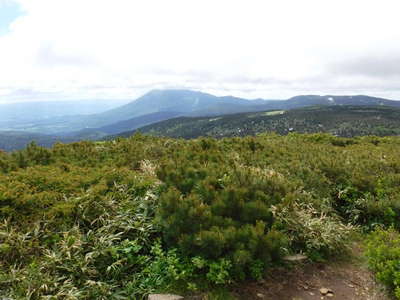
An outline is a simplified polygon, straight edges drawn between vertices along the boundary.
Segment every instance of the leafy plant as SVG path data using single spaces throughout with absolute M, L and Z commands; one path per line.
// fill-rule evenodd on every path
M 367 244 L 367 249 L 366 254 L 368 258 L 368 262 L 371 269 L 376 273 L 377 279 L 389 287 L 394 290 L 395 296 L 400 300 L 400 233 L 392 228 L 387 230 L 379 228 L 370 235 Z

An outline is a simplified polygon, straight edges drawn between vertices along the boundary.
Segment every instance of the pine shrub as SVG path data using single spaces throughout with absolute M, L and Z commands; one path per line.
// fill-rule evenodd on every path
M 182 158 L 175 162 L 164 164 L 158 172 L 160 180 L 164 181 L 166 191 L 160 195 L 160 205 L 158 211 L 158 219 L 162 229 L 164 238 L 168 245 L 177 245 L 182 252 L 189 256 L 200 256 L 210 260 L 216 260 L 222 257 L 230 260 L 233 266 L 232 270 L 234 276 L 241 278 L 251 275 L 251 267 L 256 262 L 260 262 L 265 266 L 279 259 L 286 244 L 287 238 L 283 233 L 272 229 L 274 218 L 270 209 L 272 205 L 279 203 L 291 192 L 291 184 L 284 179 L 281 175 L 273 171 L 239 165 L 225 166 L 219 162 L 216 155 L 216 161 L 207 160 L 201 165 L 194 167 L 193 160 Z M 203 142 L 201 147 L 207 150 L 209 146 L 205 147 Z M 200 153 L 197 155 L 202 156 L 207 154 Z M 174 164 L 179 165 L 177 169 Z

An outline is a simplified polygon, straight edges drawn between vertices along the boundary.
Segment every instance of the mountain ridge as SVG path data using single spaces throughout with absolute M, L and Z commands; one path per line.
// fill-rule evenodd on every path
M 118 108 L 113 109 L 111 113 L 118 113 L 122 111 L 128 116 L 132 110 L 132 107 L 149 106 L 154 110 L 164 110 L 165 114 L 173 112 L 177 114 L 170 117 L 164 118 L 165 120 L 179 116 L 194 117 L 215 116 L 262 111 L 277 109 L 289 110 L 308 106 L 317 105 L 383 105 L 395 107 L 400 107 L 400 101 L 391 100 L 363 95 L 346 95 L 342 96 L 328 95 L 301 95 L 290 98 L 286 100 L 267 100 L 259 99 L 251 100 L 230 96 L 225 96 L 219 97 L 206 93 L 196 91 L 184 90 L 153 90 L 138 99 Z M 120 128 L 121 123 L 126 124 L 133 123 L 131 130 L 156 123 L 164 120 L 160 119 L 153 119 L 154 114 L 160 114 L 162 111 L 159 111 L 110 124 L 99 128 L 85 129 L 88 134 L 87 137 L 91 139 L 98 138 L 111 134 L 118 134 L 117 130 L 110 130 L 111 127 Z M 142 119 L 142 124 L 138 123 L 136 119 Z M 102 114 L 103 116 L 110 113 L 110 111 Z M 147 115 L 151 120 L 146 120 Z M 94 131 L 98 134 L 93 135 Z M 81 138 L 85 138 L 84 134 Z M 160 100 L 162 103 L 160 107 Z
M 272 100 L 256 99 L 252 100 L 231 96 L 217 96 L 199 91 L 172 89 L 166 90 L 153 90 L 134 100 L 121 106 L 97 114 L 61 116 L 6 126 L 0 122 L 0 130 L 14 130 L 60 136 L 71 136 L 76 133 L 81 138 L 95 139 L 107 135 L 132 130 L 179 115 L 191 117 L 208 116 L 215 116 L 239 113 L 273 110 L 287 110 L 316 105 L 322 106 L 343 105 L 381 105 L 395 107 L 400 107 L 400 101 L 362 95 L 346 95 L 342 96 L 330 95 L 298 95 L 285 100 Z M 154 116 L 159 113 L 159 117 Z

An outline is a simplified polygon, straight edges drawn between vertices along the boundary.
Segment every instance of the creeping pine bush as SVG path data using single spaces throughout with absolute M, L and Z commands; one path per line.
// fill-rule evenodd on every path
M 275 172 L 262 170 L 241 165 L 224 165 L 219 162 L 222 158 L 220 153 L 212 155 L 207 152 L 199 150 L 197 154 L 200 159 L 182 158 L 177 163 L 179 167 L 175 167 L 174 162 L 166 162 L 158 171 L 159 178 L 164 182 L 166 191 L 160 195 L 160 204 L 158 212 L 158 219 L 163 231 L 164 237 L 168 245 L 177 245 L 182 252 L 189 256 L 199 256 L 209 260 L 217 260 L 223 257 L 228 260 L 232 266 L 230 275 L 235 278 L 254 277 L 256 266 L 263 265 L 264 267 L 280 258 L 287 243 L 287 238 L 282 232 L 272 229 L 274 218 L 270 210 L 271 205 L 279 203 L 289 192 L 292 186 L 283 177 Z M 200 164 L 197 160 L 205 160 L 206 164 Z
M 376 273 L 377 279 L 389 287 L 394 290 L 395 296 L 400 300 L 400 233 L 392 228 L 387 230 L 381 229 L 380 228 L 373 232 L 368 240 L 366 254 L 368 258 L 368 262 L 371 269 Z

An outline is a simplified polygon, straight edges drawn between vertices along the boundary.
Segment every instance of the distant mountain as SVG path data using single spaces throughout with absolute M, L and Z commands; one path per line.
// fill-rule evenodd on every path
M 218 108 L 223 106 L 230 107 L 239 107 L 241 111 L 246 110 L 246 107 L 255 105 L 249 100 L 233 97 L 219 97 L 209 94 L 195 91 L 185 90 L 153 90 L 136 100 L 120 107 L 107 111 L 101 114 L 95 115 L 96 119 L 101 119 L 101 123 L 111 124 L 118 121 L 130 119 L 134 117 L 146 115 L 161 112 L 178 112 L 187 115 L 194 114 L 200 111 L 204 112 L 206 114 L 210 113 L 215 114 L 214 110 L 218 110 Z M 263 100 L 263 104 L 269 102 Z M 257 105 L 262 105 L 258 101 Z
M 232 97 L 219 97 L 200 92 L 187 90 L 153 90 L 141 97 L 129 103 L 102 113 L 84 116 L 80 115 L 63 117 L 59 117 L 32 122 L 29 124 L 15 125 L 10 129 L 23 130 L 40 133 L 53 134 L 78 131 L 89 128 L 97 128 L 102 127 L 141 116 L 164 112 L 177 112 L 186 115 L 200 111 L 204 114 L 208 115 L 221 114 L 219 110 L 221 106 L 230 107 L 236 107 L 234 112 L 241 111 L 248 111 L 249 106 L 261 105 L 261 103 L 266 103 L 269 101 L 260 100 L 254 101 Z M 252 107 L 250 111 L 255 110 Z M 142 126 L 149 123 L 145 123 L 140 126 Z M 230 109 L 227 113 L 231 113 Z
M 181 117 L 146 126 L 133 131 L 115 135 L 118 136 L 127 137 L 137 132 L 151 135 L 181 138 L 194 138 L 202 136 L 223 137 L 254 135 L 265 132 L 274 132 L 280 134 L 287 134 L 291 132 L 308 133 L 325 132 L 344 137 L 349 137 L 365 135 L 376 135 L 380 136 L 393 135 L 400 135 L 400 109 L 386 106 L 349 106 L 334 105 L 330 106 L 317 106 L 288 110 L 281 110 L 236 114 L 213 117 Z
M 153 90 L 138 99 L 121 106 L 99 113 L 88 115 L 76 115 L 60 116 L 25 122 L 17 122 L 7 126 L 0 122 L 0 130 L 12 130 L 25 131 L 62 136 L 76 134 L 78 138 L 97 138 L 106 134 L 115 134 L 119 132 L 132 130 L 165 119 L 175 117 L 179 115 L 192 117 L 201 116 L 214 116 L 238 113 L 274 110 L 286 110 L 314 105 L 325 106 L 360 105 L 366 106 L 377 105 L 400 107 L 400 102 L 385 99 L 366 96 L 327 96 L 309 95 L 298 96 L 285 100 L 265 100 L 261 99 L 249 100 L 230 96 L 220 97 L 205 93 L 187 90 Z M 29 112 L 25 112 L 21 118 L 26 114 L 26 119 L 29 120 Z
M 363 95 L 347 96 L 339 96 L 327 95 L 323 96 L 315 95 L 300 95 L 284 100 L 266 100 L 258 99 L 247 102 L 245 106 L 241 105 L 217 105 L 211 106 L 206 109 L 201 109 L 186 115 L 189 116 L 211 116 L 247 112 L 251 112 L 271 110 L 286 110 L 311 106 L 341 106 L 345 105 L 362 106 L 374 106 L 381 105 L 393 107 L 400 107 L 400 101 L 391 100 Z
M 286 100 L 286 105 L 287 105 L 286 109 L 317 105 L 353 105 L 357 106 L 362 105 L 371 106 L 382 105 L 396 107 L 400 107 L 400 101 L 396 101 L 380 98 L 362 95 L 346 96 L 338 96 L 328 95 L 324 96 L 314 95 L 303 95 L 301 96 L 296 96 Z M 278 107 L 281 109 L 286 108 L 284 107 Z

